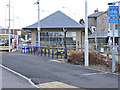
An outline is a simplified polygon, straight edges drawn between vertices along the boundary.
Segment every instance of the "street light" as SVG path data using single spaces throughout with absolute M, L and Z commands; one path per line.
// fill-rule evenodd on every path
M 88 22 L 87 9 L 87 0 L 85 0 L 85 51 L 84 49 L 85 55 L 85 67 L 88 67 L 89 66 L 88 53 Z
M 10 37 L 11 39 L 10 34 L 11 34 L 10 27 L 10 0 L 9 1 L 9 53 L 10 51 Z
M 38 46 L 40 46 L 40 5 L 39 0 L 34 4 L 37 4 L 38 6 L 38 29 L 37 27 L 38 33 Z
M 13 6 L 10 6 L 10 9 L 12 7 L 13 9 L 13 49 L 14 47 L 14 7 Z M 6 27 L 6 22 L 5 25 Z M 9 6 L 8 4 L 7 6 Z M 10 21 L 11 21 L 11 20 L 10 19 Z
M 116 3 L 120 3 L 120 1 L 118 1 L 114 2 L 108 3 L 108 5 L 115 5 Z

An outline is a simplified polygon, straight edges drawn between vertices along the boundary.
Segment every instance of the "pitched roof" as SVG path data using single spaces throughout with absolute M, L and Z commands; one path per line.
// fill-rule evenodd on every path
M 56 11 L 56 12 L 48 16 L 40 21 L 40 27 L 43 28 L 85 28 L 85 26 L 80 24 L 71 18 L 60 11 Z M 37 25 L 38 22 L 35 23 L 29 26 L 22 28 L 25 29 L 36 29 L 38 24 Z
M 96 12 L 88 16 L 90 18 L 94 18 L 99 16 L 105 13 L 106 12 Z

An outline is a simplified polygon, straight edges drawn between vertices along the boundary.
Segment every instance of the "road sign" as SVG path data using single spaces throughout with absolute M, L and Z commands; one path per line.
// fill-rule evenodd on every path
M 109 6 L 109 17 L 119 17 L 119 6 Z
M 119 23 L 119 19 L 109 19 L 109 23 Z

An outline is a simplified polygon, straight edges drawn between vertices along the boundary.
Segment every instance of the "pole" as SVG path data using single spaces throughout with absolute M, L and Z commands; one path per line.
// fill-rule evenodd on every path
M 95 37 L 96 49 L 96 53 L 97 51 L 97 32 L 95 32 Z
M 14 7 L 13 9 L 13 49 L 14 47 Z
M 64 58 L 67 59 L 67 52 L 66 39 L 66 32 L 68 31 L 63 28 L 64 34 Z
M 38 46 L 40 46 L 40 9 L 39 0 L 38 0 L 37 5 L 38 3 Z
M 87 10 L 87 0 L 85 0 L 85 51 L 84 49 L 85 55 L 85 67 L 88 67 L 89 66 L 88 55 L 88 23 Z
M 119 55 L 118 53 L 118 58 L 120 58 L 120 30 L 118 33 L 119 38 L 118 41 L 119 39 L 118 44 L 118 51 Z
M 115 37 L 114 32 L 115 28 L 115 24 L 113 24 L 113 42 L 112 55 L 112 72 L 115 72 Z
M 10 27 L 10 0 L 9 1 L 9 53 L 10 51 L 10 46 L 11 42 L 10 44 L 10 37 L 11 39 L 10 34 L 11 34 Z
M 6 33 L 6 7 L 5 9 L 5 35 Z
M 50 45 L 50 31 L 49 33 L 49 47 Z
M 17 51 L 18 49 L 18 38 L 19 40 L 18 35 L 18 30 L 17 33 Z

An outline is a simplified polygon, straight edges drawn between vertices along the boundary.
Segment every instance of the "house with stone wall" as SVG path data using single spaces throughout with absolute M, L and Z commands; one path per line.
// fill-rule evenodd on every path
M 101 12 L 97 10 L 94 10 L 96 11 L 92 14 L 88 16 L 88 25 L 89 29 L 92 33 L 93 34 L 89 35 L 89 39 L 90 43 L 96 42 L 96 38 L 97 38 L 97 42 L 102 43 L 108 43 L 108 40 L 110 36 L 112 41 L 112 32 L 113 24 L 109 24 L 108 19 L 109 21 L 109 14 L 108 16 L 109 10 L 102 12 Z M 120 23 L 116 24 L 115 25 L 115 43 L 118 43 L 118 37 L 119 39 L 118 32 L 120 29 Z

